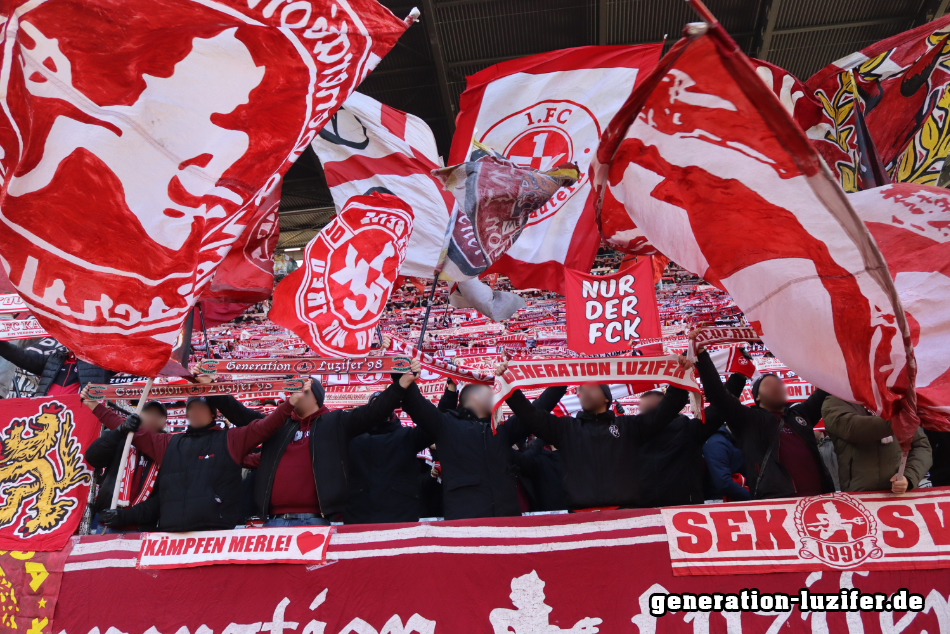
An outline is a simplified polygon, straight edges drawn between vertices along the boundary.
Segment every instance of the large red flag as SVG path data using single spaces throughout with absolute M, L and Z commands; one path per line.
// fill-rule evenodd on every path
M 0 261 L 17 290 L 49 332 L 83 359 L 111 369 L 153 376 L 165 363 L 180 326 L 236 240 L 279 179 L 346 98 L 392 46 L 407 25 L 374 0 L 273 2 L 164 0 L 148 3 L 95 0 L 49 0 L 7 3 L 0 60 L 0 149 Z
M 317 353 L 330 356 L 364 356 L 371 347 L 376 326 L 385 307 L 406 254 L 414 214 L 408 204 L 393 195 L 374 193 L 351 198 L 337 216 L 305 248 L 302 266 L 284 278 L 275 289 L 270 319 L 296 333 Z
M 547 171 L 562 162 L 576 162 L 582 178 L 575 184 L 563 186 L 550 200 L 530 216 L 518 241 L 490 267 L 489 272 L 506 274 L 516 288 L 538 288 L 563 293 L 564 269 L 589 271 L 598 247 L 592 193 L 587 171 L 602 130 L 624 102 L 625 92 L 655 67 L 662 49 L 661 43 L 636 46 L 589 46 L 549 52 L 493 65 L 467 78 L 467 88 L 460 98 L 460 111 L 450 157 L 451 163 L 461 163 L 469 158 L 471 138 L 495 149 L 519 165 Z
M 81 402 L 78 395 L 47 398 L 0 400 L 0 549 L 24 551 L 53 551 L 62 549 L 77 528 L 84 512 L 92 479 L 92 472 L 82 456 L 97 437 L 101 424 Z
M 822 102 L 830 123 L 834 126 L 843 144 L 858 144 L 863 118 L 877 152 L 894 182 L 908 182 L 936 185 L 950 146 L 950 15 L 876 43 L 834 62 L 807 80 L 806 85 Z
M 770 348 L 787 365 L 819 387 L 889 418 L 898 410 L 897 403 L 906 396 L 911 405 L 898 414 L 913 417 L 913 354 L 906 320 L 883 258 L 844 194 L 790 115 L 722 28 L 709 16 L 710 25 L 689 26 L 688 35 L 674 46 L 654 73 L 642 82 L 607 129 L 598 151 L 595 186 L 604 194 L 609 193 L 621 204 L 601 213 L 626 214 L 663 253 L 688 270 L 727 290 Z

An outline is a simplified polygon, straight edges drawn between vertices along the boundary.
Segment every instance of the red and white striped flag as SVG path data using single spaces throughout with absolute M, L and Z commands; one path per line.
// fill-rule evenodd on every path
M 623 93 L 654 68 L 660 55 L 662 44 L 635 46 L 592 46 L 555 51 L 496 64 L 468 78 L 466 91 L 461 95 L 460 110 L 449 163 L 456 164 L 468 161 L 472 138 L 499 152 L 517 164 L 545 171 L 568 161 L 578 165 L 581 177 L 576 184 L 561 188 L 544 206 L 532 214 L 517 241 L 488 271 L 508 276 L 516 288 L 539 288 L 563 293 L 564 269 L 589 271 L 598 247 L 592 194 L 587 171 L 603 129 L 624 102 Z
M 780 102 L 712 16 L 707 16 L 707 24 L 687 26 L 687 36 L 675 45 L 652 74 L 636 88 L 603 137 L 595 165 L 595 186 L 602 195 L 609 193 L 622 205 L 602 212 L 627 215 L 658 249 L 688 270 L 729 292 L 771 351 L 807 380 L 842 398 L 861 403 L 887 419 L 894 415 L 915 417 L 913 349 L 898 295 L 874 241 L 807 139 Z M 899 408 L 897 402 L 906 397 L 911 407 Z
M 351 197 L 377 191 L 392 193 L 410 206 L 413 213 L 413 229 L 400 275 L 432 279 L 442 246 L 454 199 L 430 173 L 442 166 L 432 131 L 422 119 L 397 110 L 359 93 L 353 93 L 337 113 L 313 141 L 312 146 L 321 162 L 336 207 L 340 210 Z

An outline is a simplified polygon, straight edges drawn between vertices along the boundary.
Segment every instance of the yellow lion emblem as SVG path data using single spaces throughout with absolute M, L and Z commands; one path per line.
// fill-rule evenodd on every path
M 26 511 L 23 524 L 17 531 L 25 537 L 55 529 L 77 503 L 77 499 L 64 497 L 65 493 L 78 485 L 91 481 L 89 470 L 83 465 L 79 443 L 71 436 L 74 425 L 72 414 L 61 403 L 54 401 L 42 405 L 39 413 L 33 417 L 14 420 L 5 433 L 0 434 L 0 522 L 0 528 L 11 525 Z

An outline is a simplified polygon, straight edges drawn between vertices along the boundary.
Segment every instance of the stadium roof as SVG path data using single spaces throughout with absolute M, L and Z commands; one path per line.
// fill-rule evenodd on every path
M 358 90 L 394 108 L 420 116 L 432 129 L 443 157 L 449 151 L 460 94 L 465 90 L 466 77 L 498 62 L 559 49 L 596 44 L 641 44 L 665 41 L 667 49 L 678 39 L 684 25 L 698 19 L 684 0 L 416 0 L 381 0 L 397 17 L 405 17 L 415 5 L 423 12 L 420 21 L 409 29 Z M 945 14 L 950 0 L 705 0 L 708 7 L 746 53 L 785 68 L 803 80 L 832 61 Z M 287 173 L 282 190 L 279 250 L 303 247 L 336 213 L 319 162 L 310 148 Z

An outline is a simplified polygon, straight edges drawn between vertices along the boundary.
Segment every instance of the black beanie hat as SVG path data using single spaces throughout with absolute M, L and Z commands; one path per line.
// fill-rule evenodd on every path
M 599 386 L 608 402 L 608 405 L 613 402 L 612 394 L 608 385 L 604 384 L 600 384 Z
M 770 376 L 772 377 L 779 378 L 774 373 L 768 373 L 764 374 L 754 382 L 751 391 L 753 402 L 757 403 L 757 399 L 760 387 L 760 385 L 765 378 Z

